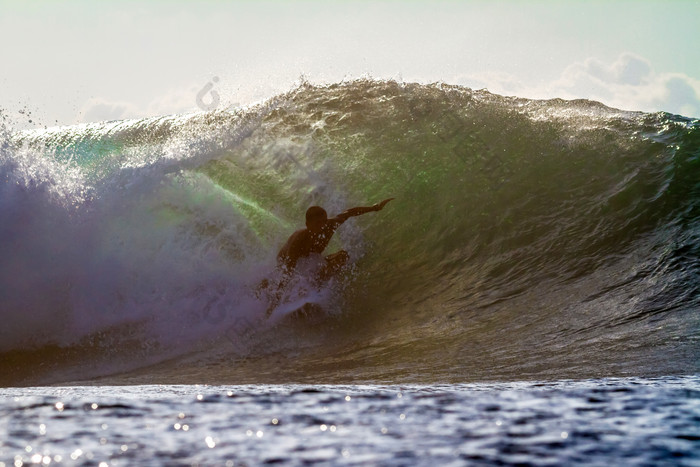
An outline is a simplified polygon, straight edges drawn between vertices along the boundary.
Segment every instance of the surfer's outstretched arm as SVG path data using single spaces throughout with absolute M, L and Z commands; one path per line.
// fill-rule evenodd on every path
M 382 210 L 385 205 L 395 198 L 390 198 L 382 201 L 371 206 L 363 207 L 357 207 L 351 208 L 337 215 L 334 219 L 340 221 L 344 221 L 351 217 L 358 216 L 370 212 L 378 211 Z

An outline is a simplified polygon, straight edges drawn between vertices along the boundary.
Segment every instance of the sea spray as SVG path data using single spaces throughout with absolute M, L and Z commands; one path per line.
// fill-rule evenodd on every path
M 623 112 L 589 101 L 537 101 L 499 96 L 462 87 L 363 80 L 325 86 L 303 85 L 262 105 L 246 109 L 18 132 L 3 138 L 0 221 L 3 261 L 0 265 L 3 364 L 9 381 L 57 380 L 133 370 L 161 362 L 160 374 L 177 378 L 186 366 L 215 365 L 197 377 L 221 381 L 249 381 L 257 374 L 296 379 L 445 381 L 697 372 L 698 339 L 700 132 L 697 121 L 662 113 Z M 280 327 L 263 318 L 268 304 L 257 299 L 254 287 L 274 270 L 276 252 L 290 233 L 302 226 L 305 208 L 322 204 L 331 215 L 351 206 L 373 203 L 390 196 L 397 199 L 384 211 L 348 221 L 337 233 L 329 253 L 342 247 L 350 253 L 353 269 L 340 289 L 324 303 L 330 317 L 324 328 Z

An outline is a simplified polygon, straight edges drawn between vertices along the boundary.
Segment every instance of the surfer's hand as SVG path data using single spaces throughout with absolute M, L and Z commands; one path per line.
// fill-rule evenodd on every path
M 374 206 L 378 212 L 379 211 L 382 210 L 385 205 L 392 200 L 396 198 L 390 198 L 384 200 L 379 203 L 375 204 Z

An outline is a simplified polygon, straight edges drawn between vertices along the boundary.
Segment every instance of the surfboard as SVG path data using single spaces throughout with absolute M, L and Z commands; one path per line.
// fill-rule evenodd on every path
M 290 321 L 312 323 L 316 323 L 325 319 L 326 314 L 321 304 L 310 300 L 306 296 L 299 299 L 282 303 L 271 310 L 268 320 L 279 322 L 284 321 Z
M 255 290 L 255 297 L 267 302 L 266 319 L 274 323 L 283 322 L 290 323 L 294 322 L 310 324 L 315 324 L 323 321 L 327 318 L 327 314 L 322 305 L 327 300 L 329 291 L 327 287 L 333 282 L 327 281 L 321 284 L 311 281 L 305 275 L 296 275 L 282 287 L 278 286 L 280 277 L 265 278 Z
M 309 324 L 314 324 L 322 322 L 326 319 L 326 312 L 320 304 L 312 302 L 306 302 L 300 307 L 290 312 L 287 316 L 291 319 Z

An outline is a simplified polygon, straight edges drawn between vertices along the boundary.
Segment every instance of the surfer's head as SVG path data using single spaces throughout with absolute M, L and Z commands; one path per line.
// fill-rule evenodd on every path
M 313 231 L 317 231 L 321 229 L 325 223 L 327 219 L 327 213 L 322 207 L 318 206 L 311 206 L 306 212 L 306 227 Z

